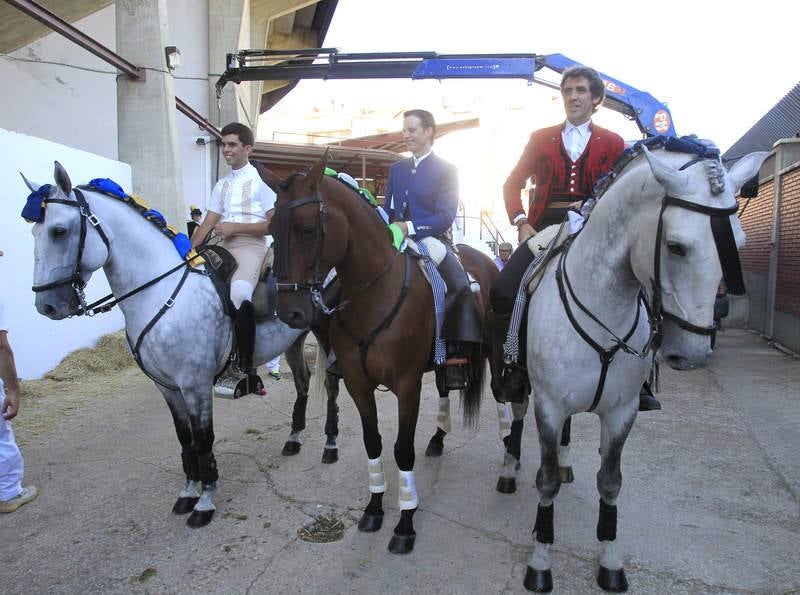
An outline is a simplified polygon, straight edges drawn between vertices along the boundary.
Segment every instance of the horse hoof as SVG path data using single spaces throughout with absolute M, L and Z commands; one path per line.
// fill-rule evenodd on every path
M 526 589 L 530 591 L 545 593 L 553 591 L 552 573 L 550 569 L 544 570 L 537 570 L 529 566 L 528 565 L 523 584 Z
M 291 456 L 295 455 L 299 453 L 301 449 L 301 443 L 293 441 L 287 441 L 284 446 L 282 450 L 281 454 L 285 456 Z
M 330 449 L 326 448 L 323 452 L 321 462 L 324 464 L 330 464 L 334 463 L 338 461 L 338 449 L 336 448 Z
M 497 484 L 497 491 L 501 493 L 508 494 L 514 493 L 516 490 L 516 479 L 513 477 L 499 477 Z
M 358 523 L 358 529 L 363 532 L 376 532 L 380 530 L 382 526 L 383 514 L 375 515 L 364 513 Z
M 443 452 L 443 443 L 440 443 L 431 441 L 428 445 L 425 452 L 425 456 L 430 457 L 440 457 Z
M 559 470 L 560 479 L 562 483 L 570 483 L 574 482 L 574 475 L 572 466 L 562 467 L 560 465 Z
M 176 501 L 173 507 L 172 512 L 177 515 L 181 515 L 190 513 L 199 500 L 199 497 L 179 497 Z
M 191 528 L 200 528 L 209 524 L 213 518 L 214 510 L 213 510 L 196 511 L 198 510 L 193 511 L 187 519 L 186 524 Z
M 597 583 L 604 591 L 618 593 L 628 591 L 628 584 L 623 567 L 616 570 L 611 570 L 604 567 L 600 566 L 597 578 Z
M 389 543 L 388 548 L 391 553 L 401 555 L 410 553 L 414 549 L 415 533 L 408 535 L 404 535 L 394 534 Z

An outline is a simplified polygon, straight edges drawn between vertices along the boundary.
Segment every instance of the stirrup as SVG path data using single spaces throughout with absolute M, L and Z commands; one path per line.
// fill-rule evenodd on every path
M 232 399 L 237 399 L 252 393 L 261 395 L 264 388 L 262 379 L 256 374 L 246 374 L 231 370 L 220 378 L 214 386 L 214 392 L 217 397 Z

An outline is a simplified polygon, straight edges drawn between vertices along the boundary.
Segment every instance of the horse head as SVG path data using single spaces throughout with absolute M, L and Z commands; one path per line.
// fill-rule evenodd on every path
M 647 215 L 638 228 L 631 252 L 631 264 L 635 275 L 647 290 L 652 301 L 655 316 L 664 318 L 660 357 L 675 369 L 688 369 L 705 365 L 711 354 L 709 334 L 712 328 L 714 302 L 720 280 L 724 277 L 730 293 L 744 293 L 737 249 L 744 245 L 745 236 L 737 216 L 738 205 L 735 196 L 743 184 L 757 173 L 768 153 L 753 153 L 741 159 L 727 173 L 717 158 L 689 159 L 678 153 L 653 153 L 642 147 L 653 178 L 642 187 L 642 193 L 656 200 L 648 201 Z
M 334 191 L 339 182 L 327 181 L 324 174 L 328 158 L 327 150 L 307 174 L 294 173 L 282 183 L 278 189 L 274 216 L 270 223 L 270 232 L 275 241 L 275 260 L 274 269 L 278 285 L 277 311 L 280 318 L 294 328 L 307 328 L 313 318 L 314 300 L 319 298 L 323 283 L 328 273 L 343 256 L 347 246 L 346 221 L 343 215 L 328 199 L 328 193 Z
M 79 311 L 83 297 L 83 289 L 93 273 L 105 264 L 109 256 L 108 239 L 96 228 L 88 207 L 80 204 L 66 170 L 55 161 L 54 185 L 39 186 L 22 177 L 31 192 L 22 217 L 35 222 L 32 229 L 35 250 L 33 289 L 36 294 L 35 304 L 38 312 L 52 319 L 62 319 Z

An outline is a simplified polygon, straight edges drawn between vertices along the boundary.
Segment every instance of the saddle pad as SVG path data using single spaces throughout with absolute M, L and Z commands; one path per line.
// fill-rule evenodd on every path
M 418 241 L 423 244 L 428 251 L 431 259 L 437 268 L 442 262 L 446 256 L 447 252 L 445 245 L 439 240 L 433 237 L 427 237 Z M 425 258 L 420 252 L 416 241 L 407 237 L 407 250 L 415 257 L 420 268 L 429 284 L 431 281 L 425 267 Z
M 527 240 L 527 244 L 528 248 L 534 256 L 534 259 L 538 259 L 541 254 L 545 253 L 538 264 L 533 276 L 528 285 L 527 290 L 528 296 L 532 295 L 537 288 L 547 264 L 558 247 L 564 244 L 569 236 L 569 231 L 567 225 L 554 224 L 545 228 Z M 562 230 L 560 234 L 558 230 Z
M 206 267 L 223 304 L 225 313 L 232 318 L 235 311 L 230 299 L 230 280 L 237 267 L 235 260 L 227 250 L 218 245 L 207 246 L 207 263 Z M 273 253 L 271 247 L 266 254 L 261 269 L 259 281 L 255 288 L 252 301 L 256 320 L 259 322 L 276 319 L 275 307 L 277 292 L 277 288 L 275 279 L 271 272 Z

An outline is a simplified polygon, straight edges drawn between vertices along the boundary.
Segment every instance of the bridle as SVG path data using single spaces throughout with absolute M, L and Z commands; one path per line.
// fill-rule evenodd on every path
M 82 259 L 88 230 L 87 221 L 97 232 L 110 255 L 111 246 L 107 235 L 104 231 L 98 218 L 91 211 L 90 207 L 83 194 L 79 189 L 75 188 L 73 191 L 76 201 L 58 198 L 42 198 L 42 207 L 47 203 L 61 204 L 79 209 L 80 219 L 80 233 L 76 259 L 72 275 L 46 284 L 32 286 L 32 290 L 37 293 L 65 285 L 70 285 L 79 301 L 80 309 L 76 314 L 86 313 L 91 317 L 94 313 L 86 303 L 84 290 L 87 282 L 83 280 L 82 269 Z
M 273 221 L 275 256 L 274 269 L 277 279 L 286 278 L 289 274 L 289 264 L 291 212 L 295 209 L 308 204 L 318 204 L 318 214 L 316 226 L 318 240 L 313 266 L 313 275 L 304 282 L 294 283 L 276 282 L 278 293 L 290 293 L 308 291 L 313 305 L 326 315 L 331 315 L 342 310 L 358 295 L 372 286 L 386 274 L 401 253 L 397 252 L 389 259 L 382 270 L 352 293 L 347 299 L 332 307 L 326 304 L 323 297 L 325 282 L 328 272 L 322 266 L 322 255 L 326 234 L 326 206 L 320 195 L 317 191 L 315 194 L 293 199 L 282 205 L 276 205 Z M 285 191 L 291 183 L 291 177 L 281 186 Z
M 658 350 L 663 339 L 663 323 L 665 319 L 672 321 L 684 330 L 694 334 L 710 336 L 715 326 L 699 326 L 667 310 L 663 305 L 661 281 L 661 260 L 664 213 L 668 207 L 676 207 L 708 215 L 723 274 L 728 291 L 733 294 L 744 294 L 744 285 L 739 256 L 730 219 L 738 210 L 738 203 L 730 207 L 711 207 L 676 197 L 665 192 L 660 209 L 655 240 L 653 276 L 651 280 L 652 303 L 649 307 L 641 292 L 637 301 L 637 310 L 633 325 L 624 337 L 619 337 L 600 320 L 578 299 L 569 280 L 566 267 L 566 257 L 572 244 L 571 239 L 565 247 L 559 259 L 555 273 L 562 305 L 574 329 L 599 355 L 601 363 L 601 373 L 594 399 L 589 411 L 593 411 L 601 398 L 609 365 L 619 350 L 642 359 Z M 610 348 L 605 348 L 592 338 L 578 322 L 571 309 L 567 293 L 582 312 L 612 336 L 614 343 Z M 649 335 L 644 347 L 639 351 L 628 343 L 639 323 L 639 303 L 643 303 L 648 313 Z M 679 172 L 707 158 L 699 157 L 691 160 L 679 168 Z

